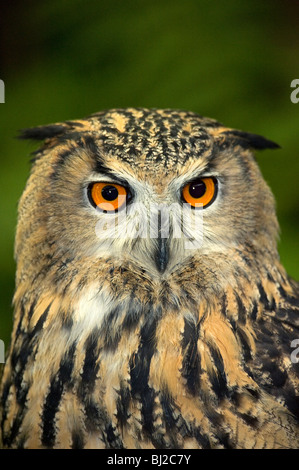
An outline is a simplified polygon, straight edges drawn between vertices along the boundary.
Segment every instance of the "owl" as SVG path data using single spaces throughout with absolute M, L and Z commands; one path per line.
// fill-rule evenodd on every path
M 299 337 L 298 284 L 289 277 L 280 262 L 277 247 L 278 226 L 273 195 L 264 180 L 253 155 L 253 150 L 276 149 L 278 145 L 260 136 L 225 127 L 218 122 L 192 112 L 168 109 L 125 108 L 98 112 L 86 118 L 23 130 L 21 138 L 44 141 L 34 154 L 31 173 L 19 204 L 15 249 L 17 267 L 12 338 L 1 380 L 1 440 L 3 448 L 194 449 L 211 449 L 299 448 L 299 364 L 294 349 Z

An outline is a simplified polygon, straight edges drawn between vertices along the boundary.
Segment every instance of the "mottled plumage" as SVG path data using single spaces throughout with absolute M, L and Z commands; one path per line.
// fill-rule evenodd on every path
M 100 112 L 85 119 L 25 130 L 21 137 L 46 141 L 35 154 L 31 174 L 20 202 L 15 251 L 17 264 L 14 323 L 10 348 L 2 376 L 0 429 L 3 447 L 49 448 L 299 448 L 299 364 L 291 361 L 291 340 L 299 338 L 298 285 L 289 278 L 279 261 L 276 244 L 278 227 L 272 194 L 262 177 L 251 150 L 278 147 L 263 137 L 227 128 L 215 121 L 184 111 L 130 108 Z M 195 249 L 186 249 L 185 238 L 174 238 L 173 226 L 177 213 L 171 214 L 169 237 L 161 238 L 161 226 L 157 237 L 98 237 L 97 223 L 108 220 L 111 214 L 101 213 L 91 204 L 88 189 L 94 181 L 117 183 L 130 188 L 132 199 L 144 208 L 138 215 L 144 218 L 151 203 L 182 206 L 181 191 L 187 183 L 201 177 L 213 177 L 218 185 L 217 197 L 203 210 L 203 242 Z M 131 211 L 125 224 L 135 220 Z

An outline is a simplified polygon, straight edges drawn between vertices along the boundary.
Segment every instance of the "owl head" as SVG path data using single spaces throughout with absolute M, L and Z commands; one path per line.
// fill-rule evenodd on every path
M 45 141 L 43 145 L 35 154 L 31 174 L 19 206 L 19 221 L 16 240 L 16 256 L 19 263 L 18 277 L 26 277 L 30 266 L 34 266 L 35 274 L 45 272 L 57 262 L 62 272 L 75 259 L 79 266 L 88 259 L 90 264 L 107 259 L 115 266 L 130 266 L 130 270 L 141 269 L 148 277 L 164 279 L 196 261 L 199 269 L 208 269 L 213 275 L 212 259 L 215 267 L 225 256 L 226 270 L 230 268 L 235 253 L 251 256 L 253 264 L 263 259 L 276 257 L 276 237 L 278 228 L 272 193 L 262 177 L 251 149 L 278 148 L 276 144 L 260 136 L 228 128 L 216 121 L 191 112 L 172 110 L 128 108 L 99 112 L 84 119 L 28 129 L 21 133 L 22 138 Z

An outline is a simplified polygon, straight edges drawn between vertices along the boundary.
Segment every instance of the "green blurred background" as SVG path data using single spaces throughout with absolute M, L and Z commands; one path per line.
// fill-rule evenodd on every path
M 5 81 L 5 104 L 0 104 L 0 129 L 1 186 L 0 211 L 1 215 L 0 250 L 1 270 L 0 338 L 8 344 L 12 321 L 11 301 L 14 288 L 13 244 L 16 221 L 17 204 L 29 172 L 29 154 L 37 147 L 31 143 L 16 140 L 17 131 L 22 128 L 64 120 L 80 118 L 105 108 L 132 106 L 184 108 L 217 119 L 228 126 L 261 134 L 279 143 L 283 149 L 259 153 L 257 157 L 265 177 L 275 194 L 281 230 L 279 249 L 283 263 L 292 277 L 299 278 L 298 253 L 297 248 L 299 191 L 297 180 L 299 166 L 298 157 L 299 104 L 293 104 L 290 99 L 291 81 L 299 76 L 299 2 L 284 0 L 223 1 L 167 0 L 128 1 L 124 0 L 89 1 L 37 0 L 1 2 L 0 25 L 0 78 Z

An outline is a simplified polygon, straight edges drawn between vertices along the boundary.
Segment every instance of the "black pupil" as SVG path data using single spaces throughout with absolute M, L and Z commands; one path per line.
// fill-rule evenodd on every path
M 116 187 L 111 185 L 108 185 L 104 187 L 101 192 L 102 195 L 105 200 L 112 201 L 118 198 L 118 191 Z
M 206 187 L 205 183 L 201 180 L 197 182 L 195 182 L 190 184 L 189 189 L 189 193 L 192 197 L 197 199 L 198 198 L 202 197 L 205 193 L 206 191 Z

